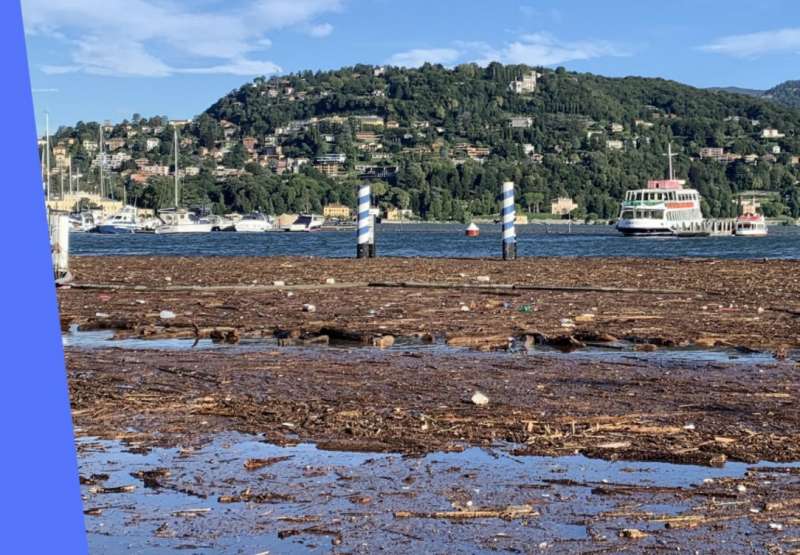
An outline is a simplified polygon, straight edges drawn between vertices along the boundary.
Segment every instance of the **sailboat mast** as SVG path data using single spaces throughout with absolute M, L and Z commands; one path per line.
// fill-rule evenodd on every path
M 178 141 L 177 126 L 174 126 L 174 136 L 173 140 L 174 146 L 174 186 L 175 206 L 177 210 L 179 203 L 179 189 L 178 166 Z
M 46 178 L 47 200 L 50 201 L 51 188 L 50 165 L 50 145 L 49 122 L 49 112 L 45 112 L 46 120 L 46 163 L 45 161 L 46 169 Z
M 103 131 L 103 127 L 100 123 L 99 132 L 99 139 L 100 161 L 99 173 L 100 191 L 100 196 L 103 197 L 104 195 L 104 177 L 103 170 L 104 152 Z
M 672 180 L 674 179 L 673 167 L 672 158 L 673 155 L 671 149 L 671 143 L 669 143 L 668 145 L 668 149 L 669 171 L 669 179 Z
M 69 170 L 68 168 L 69 189 L 69 193 L 73 195 L 73 178 L 72 167 L 71 156 L 69 156 L 68 158 Z

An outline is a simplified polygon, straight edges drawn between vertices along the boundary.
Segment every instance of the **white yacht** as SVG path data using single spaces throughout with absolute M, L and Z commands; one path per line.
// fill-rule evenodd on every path
M 300 214 L 297 218 L 288 228 L 287 231 L 294 232 L 309 232 L 317 230 L 324 224 L 324 218 L 323 216 L 308 214 Z
M 260 212 L 252 212 L 234 224 L 235 231 L 240 232 L 263 232 L 272 229 L 273 224 L 269 218 Z
M 158 212 L 162 224 L 155 227 L 154 232 L 158 234 L 187 233 L 207 233 L 212 231 L 212 222 L 199 218 L 194 214 L 185 209 L 169 209 Z
M 235 224 L 242 218 L 237 214 L 228 214 L 226 215 L 210 215 L 208 218 L 212 225 L 212 231 L 235 231 Z
M 94 215 L 91 211 L 84 211 L 70 214 L 69 218 L 70 224 L 70 232 L 88 232 L 93 230 L 96 226 Z
M 183 208 L 179 208 L 180 204 L 178 154 L 178 141 L 177 128 L 174 128 L 174 136 L 173 140 L 174 148 L 174 192 L 175 208 L 159 211 L 159 217 L 162 223 L 154 228 L 154 232 L 158 234 L 189 233 L 206 233 L 211 232 L 213 225 L 211 221 L 199 218 L 194 214 Z
M 138 211 L 136 207 L 127 205 L 123 207 L 120 211 L 104 219 L 97 225 L 95 230 L 99 233 L 108 234 L 117 234 L 134 233 L 143 226 L 138 217 Z

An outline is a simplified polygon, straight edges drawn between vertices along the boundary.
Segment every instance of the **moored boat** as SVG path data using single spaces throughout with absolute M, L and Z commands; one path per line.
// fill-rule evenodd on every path
M 70 226 L 70 232 L 88 232 L 93 230 L 96 226 L 94 215 L 91 211 L 84 211 L 76 213 L 70 214 L 69 218 Z
M 236 232 L 262 232 L 270 230 L 273 226 L 273 225 L 269 218 L 260 212 L 251 212 L 233 225 Z
M 212 231 L 212 222 L 201 219 L 194 214 L 185 209 L 168 209 L 160 212 L 159 217 L 162 221 L 161 225 L 155 226 L 154 233 L 159 234 L 186 233 L 207 233 Z
M 737 217 L 734 234 L 737 236 L 741 236 L 762 237 L 767 235 L 768 233 L 766 222 L 764 216 L 760 214 L 744 214 Z
M 309 232 L 317 230 L 323 225 L 324 219 L 322 216 L 309 214 L 300 214 L 297 218 L 288 228 L 287 231 L 294 232 Z
M 133 206 L 124 206 L 120 211 L 103 220 L 96 226 L 95 231 L 104 234 L 119 234 L 134 233 L 142 227 L 142 222 L 139 221 L 137 208 Z

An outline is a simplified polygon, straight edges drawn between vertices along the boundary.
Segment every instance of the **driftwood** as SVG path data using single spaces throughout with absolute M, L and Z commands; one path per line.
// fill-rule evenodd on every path
M 524 516 L 538 516 L 538 513 L 529 505 L 513 505 L 502 508 L 489 508 L 453 511 L 422 512 L 402 511 L 396 511 L 394 514 L 395 518 L 423 518 L 442 519 L 461 520 L 485 518 L 499 518 L 508 520 L 518 518 Z
M 267 284 L 263 285 L 252 284 L 246 285 L 173 285 L 153 287 L 151 286 L 124 284 L 73 283 L 68 286 L 73 289 L 151 291 L 157 292 L 170 291 L 251 291 L 255 292 L 270 291 L 314 290 L 323 289 L 337 289 L 363 287 L 369 286 L 364 282 L 352 282 L 354 283 L 312 284 L 276 285 Z
M 156 287 L 139 285 L 123 284 L 73 283 L 69 287 L 76 289 L 108 290 L 159 291 L 277 291 L 338 289 L 369 287 L 425 289 L 462 289 L 505 292 L 512 290 L 522 290 L 607 293 L 676 295 L 695 294 L 696 292 L 672 289 L 648 289 L 589 286 L 572 286 L 515 284 L 420 282 L 353 282 L 326 284 L 264 285 L 251 284 L 247 285 L 172 285 Z
M 667 289 L 650 289 L 622 288 L 591 286 L 569 286 L 514 284 L 492 284 L 488 283 L 478 284 L 464 284 L 429 282 L 368 282 L 368 287 L 416 288 L 427 289 L 441 289 L 514 290 L 560 291 L 573 292 L 629 293 L 634 294 L 695 294 L 695 293 L 683 290 Z

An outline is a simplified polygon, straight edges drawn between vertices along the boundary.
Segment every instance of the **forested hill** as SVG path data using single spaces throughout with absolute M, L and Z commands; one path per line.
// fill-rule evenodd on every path
M 764 97 L 772 99 L 784 105 L 796 108 L 800 108 L 800 80 L 795 80 L 791 81 L 787 81 L 764 92 Z
M 800 215 L 797 156 L 800 152 L 800 111 L 762 98 L 694 88 L 667 80 L 634 77 L 612 78 L 566 71 L 495 64 L 484 67 L 468 64 L 449 69 L 433 64 L 414 69 L 358 65 L 333 71 L 301 73 L 267 79 L 259 78 L 226 95 L 182 129 L 182 157 L 201 170 L 198 176 L 184 178 L 184 195 L 188 202 L 215 205 L 217 210 L 260 208 L 269 212 L 314 209 L 335 201 L 353 205 L 354 185 L 366 176 L 376 179 L 377 202 L 387 207 L 409 208 L 425 219 L 464 219 L 472 215 L 496 213 L 500 182 L 509 178 L 519 185 L 518 202 L 529 211 L 548 211 L 552 199 L 569 195 L 580 205 L 579 213 L 614 218 L 625 189 L 641 187 L 649 179 L 665 177 L 667 144 L 672 142 L 676 177 L 685 178 L 703 194 L 706 215 L 733 215 L 736 210 L 734 194 L 751 189 L 776 191 L 775 199 L 764 206 L 769 215 Z M 147 183 L 128 183 L 129 192 L 146 204 L 157 205 L 170 199 L 163 179 L 149 179 Z M 144 154 L 167 165 L 171 141 L 168 125 L 156 127 L 162 131 L 161 148 Z M 115 125 L 113 134 L 124 136 L 145 124 L 154 129 L 152 119 Z M 128 142 L 135 148 L 143 139 L 141 133 Z
M 789 80 L 767 90 L 749 89 L 737 87 L 715 87 L 708 90 L 714 90 L 769 99 L 779 104 L 793 108 L 800 108 L 800 80 Z

